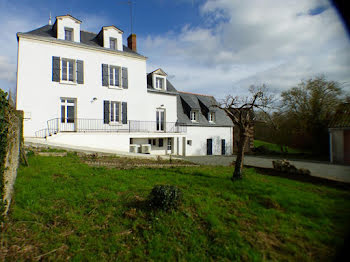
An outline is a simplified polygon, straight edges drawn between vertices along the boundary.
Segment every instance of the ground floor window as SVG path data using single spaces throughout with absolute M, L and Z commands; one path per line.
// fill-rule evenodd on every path
M 168 150 L 172 150 L 172 139 L 170 138 L 168 138 L 167 149 Z
M 163 147 L 163 138 L 160 138 L 159 141 L 159 147 Z

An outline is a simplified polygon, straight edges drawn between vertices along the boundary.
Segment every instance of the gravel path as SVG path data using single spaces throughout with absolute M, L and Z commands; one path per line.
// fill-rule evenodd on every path
M 330 164 L 326 162 L 316 162 L 307 161 L 291 160 L 290 162 L 298 168 L 305 168 L 310 170 L 312 176 L 315 176 L 342 182 L 350 183 L 350 166 Z M 227 166 L 231 164 L 235 160 L 235 156 L 188 156 L 183 158 L 194 163 L 205 165 L 220 165 Z M 272 168 L 272 161 L 279 158 L 274 158 L 259 156 L 245 156 L 244 163 L 245 165 L 266 168 Z

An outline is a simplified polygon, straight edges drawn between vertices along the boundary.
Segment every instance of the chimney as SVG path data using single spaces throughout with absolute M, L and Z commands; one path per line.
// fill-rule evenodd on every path
M 128 44 L 128 48 L 131 49 L 131 50 L 136 52 L 137 51 L 136 38 L 136 34 L 131 34 L 128 38 L 127 40 Z

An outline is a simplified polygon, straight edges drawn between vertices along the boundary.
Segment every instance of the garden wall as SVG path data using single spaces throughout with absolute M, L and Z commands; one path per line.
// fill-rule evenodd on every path
M 1 206 L 0 208 L 1 214 L 6 214 L 10 206 L 13 188 L 17 174 L 17 170 L 20 160 L 20 149 L 23 142 L 23 111 L 17 111 L 10 105 L 6 99 L 6 93 L 1 92 L 0 103 L 0 180 Z

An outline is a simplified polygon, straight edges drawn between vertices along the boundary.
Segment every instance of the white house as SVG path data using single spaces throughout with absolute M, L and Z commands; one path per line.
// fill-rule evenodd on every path
M 17 110 L 24 110 L 24 137 L 41 137 L 58 144 L 108 149 L 119 151 L 158 154 L 191 155 L 222 154 L 232 154 L 233 124 L 223 111 L 214 106 L 215 98 L 202 95 L 178 92 L 168 80 L 165 72 L 161 68 L 146 75 L 146 57 L 136 52 L 136 34 L 130 35 L 127 40 L 128 46 L 123 46 L 123 31 L 114 26 L 103 26 L 98 34 L 80 30 L 81 21 L 69 15 L 56 17 L 54 25 L 47 25 L 26 33 L 17 33 L 18 45 L 17 91 L 16 102 Z

